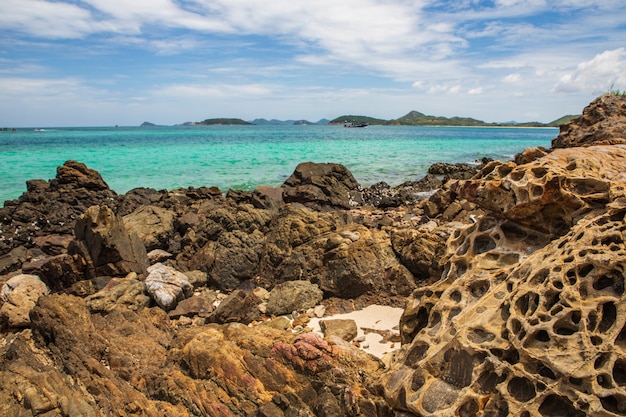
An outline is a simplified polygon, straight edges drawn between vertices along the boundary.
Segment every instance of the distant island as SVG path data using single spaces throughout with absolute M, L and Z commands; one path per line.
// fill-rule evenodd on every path
M 235 118 L 214 118 L 210 119 L 205 119 L 204 121 L 195 123 L 195 125 L 253 125 L 253 123 L 248 122 L 241 119 Z
M 489 127 L 560 127 L 579 115 L 567 115 L 548 123 L 543 123 L 535 121 L 527 122 L 517 122 L 513 121 L 500 123 L 487 122 L 469 117 L 456 117 L 432 116 L 414 110 L 399 118 L 387 120 L 361 115 L 342 115 L 332 120 L 324 119 L 314 122 L 303 119 L 297 120 L 284 120 L 259 118 L 249 121 L 238 118 L 211 118 L 198 122 L 186 122 L 176 126 L 184 126 L 257 125 L 259 126 L 268 125 L 343 125 L 347 122 L 358 124 L 385 126 L 466 126 Z M 155 126 L 155 123 L 145 122 L 140 126 Z
M 461 117 L 453 117 L 449 118 L 442 116 L 438 116 L 426 115 L 417 111 L 412 111 L 397 119 L 388 120 L 375 118 L 367 116 L 349 115 L 342 115 L 332 120 L 327 124 L 334 125 L 342 125 L 346 122 L 351 122 L 359 124 L 378 125 L 387 126 L 389 125 L 394 126 L 479 126 L 506 127 L 510 126 L 521 127 L 557 127 L 568 122 L 578 115 L 567 115 L 548 123 L 534 122 L 529 122 L 519 123 L 515 122 L 497 123 L 490 123 L 471 118 Z

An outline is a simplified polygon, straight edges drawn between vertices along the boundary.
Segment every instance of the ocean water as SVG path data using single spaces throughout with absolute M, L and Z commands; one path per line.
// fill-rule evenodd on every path
M 307 161 L 341 163 L 351 171 L 359 183 L 366 186 L 383 180 L 393 186 L 423 177 L 430 165 L 436 162 L 472 162 L 484 156 L 507 161 L 527 147 L 548 146 L 559 130 L 550 128 L 407 127 L 372 126 L 365 128 L 350 128 L 314 125 L 310 126 L 213 126 L 86 128 L 19 129 L 15 132 L 0 132 L 0 205 L 6 200 L 18 198 L 26 189 L 25 181 L 32 179 L 50 179 L 55 177 L 57 167 L 71 159 L 85 163 L 90 168 L 97 170 L 112 189 L 121 194 L 133 188 L 144 187 L 169 190 L 182 187 L 217 186 L 224 192 L 230 188 L 251 190 L 260 185 L 279 186 L 289 177 L 298 163 Z

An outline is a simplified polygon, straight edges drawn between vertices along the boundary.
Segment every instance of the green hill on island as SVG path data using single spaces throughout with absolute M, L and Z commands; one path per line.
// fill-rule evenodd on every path
M 252 125 L 252 123 L 247 122 L 241 119 L 235 118 L 214 118 L 210 119 L 205 119 L 204 121 L 195 123 L 195 125 Z
M 374 118 L 367 116 L 343 115 L 336 118 L 328 123 L 334 125 L 342 124 L 346 122 L 365 123 L 369 125 L 421 126 L 455 126 L 516 127 L 557 127 L 568 122 L 578 115 L 567 115 L 548 123 L 543 123 L 534 121 L 528 122 L 491 123 L 476 119 L 467 117 L 449 117 L 428 115 L 414 110 L 399 118 L 388 120 Z
M 356 124 L 362 124 L 366 123 L 369 125 L 388 125 L 389 123 L 387 120 L 374 118 L 373 117 L 357 115 L 342 115 L 328 122 L 328 124 L 333 125 L 342 125 L 346 122 L 352 122 Z

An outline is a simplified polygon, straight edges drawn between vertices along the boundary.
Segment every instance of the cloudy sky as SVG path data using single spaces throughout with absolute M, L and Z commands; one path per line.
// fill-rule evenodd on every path
M 472 117 L 491 122 L 536 120 L 547 122 L 567 114 L 579 113 L 595 96 L 612 88 L 626 90 L 626 1 L 617 0 L 181 0 L 1 0 L 0 5 L 0 126 L 78 126 L 137 125 L 145 121 L 166 125 L 217 117 L 304 119 L 315 121 L 347 114 L 360 114 L 387 119 L 400 117 L 413 109 L 432 115 Z

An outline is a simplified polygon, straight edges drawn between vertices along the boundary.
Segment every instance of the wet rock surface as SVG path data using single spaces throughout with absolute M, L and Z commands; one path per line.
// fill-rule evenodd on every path
M 624 298 L 626 219 L 626 150 L 623 121 L 624 99 L 609 95 L 597 99 L 554 140 L 552 149 L 528 149 L 509 162 L 482 160 L 475 165 L 435 164 L 426 178 L 394 187 L 381 183 L 362 188 L 343 165 L 302 163 L 282 187 L 242 191 L 204 187 L 162 191 L 139 188 L 120 196 L 111 191 L 99 174 L 79 162 L 68 161 L 51 181 L 29 180 L 26 193 L 0 210 L 0 333 L 0 415 L 289 416 L 544 416 L 623 415 L 626 398 L 626 318 Z M 333 321 L 331 314 L 348 312 L 373 304 L 406 307 L 399 324 L 401 347 L 382 361 L 353 345 L 354 323 Z M 325 321 L 325 338 L 307 328 L 313 317 Z

